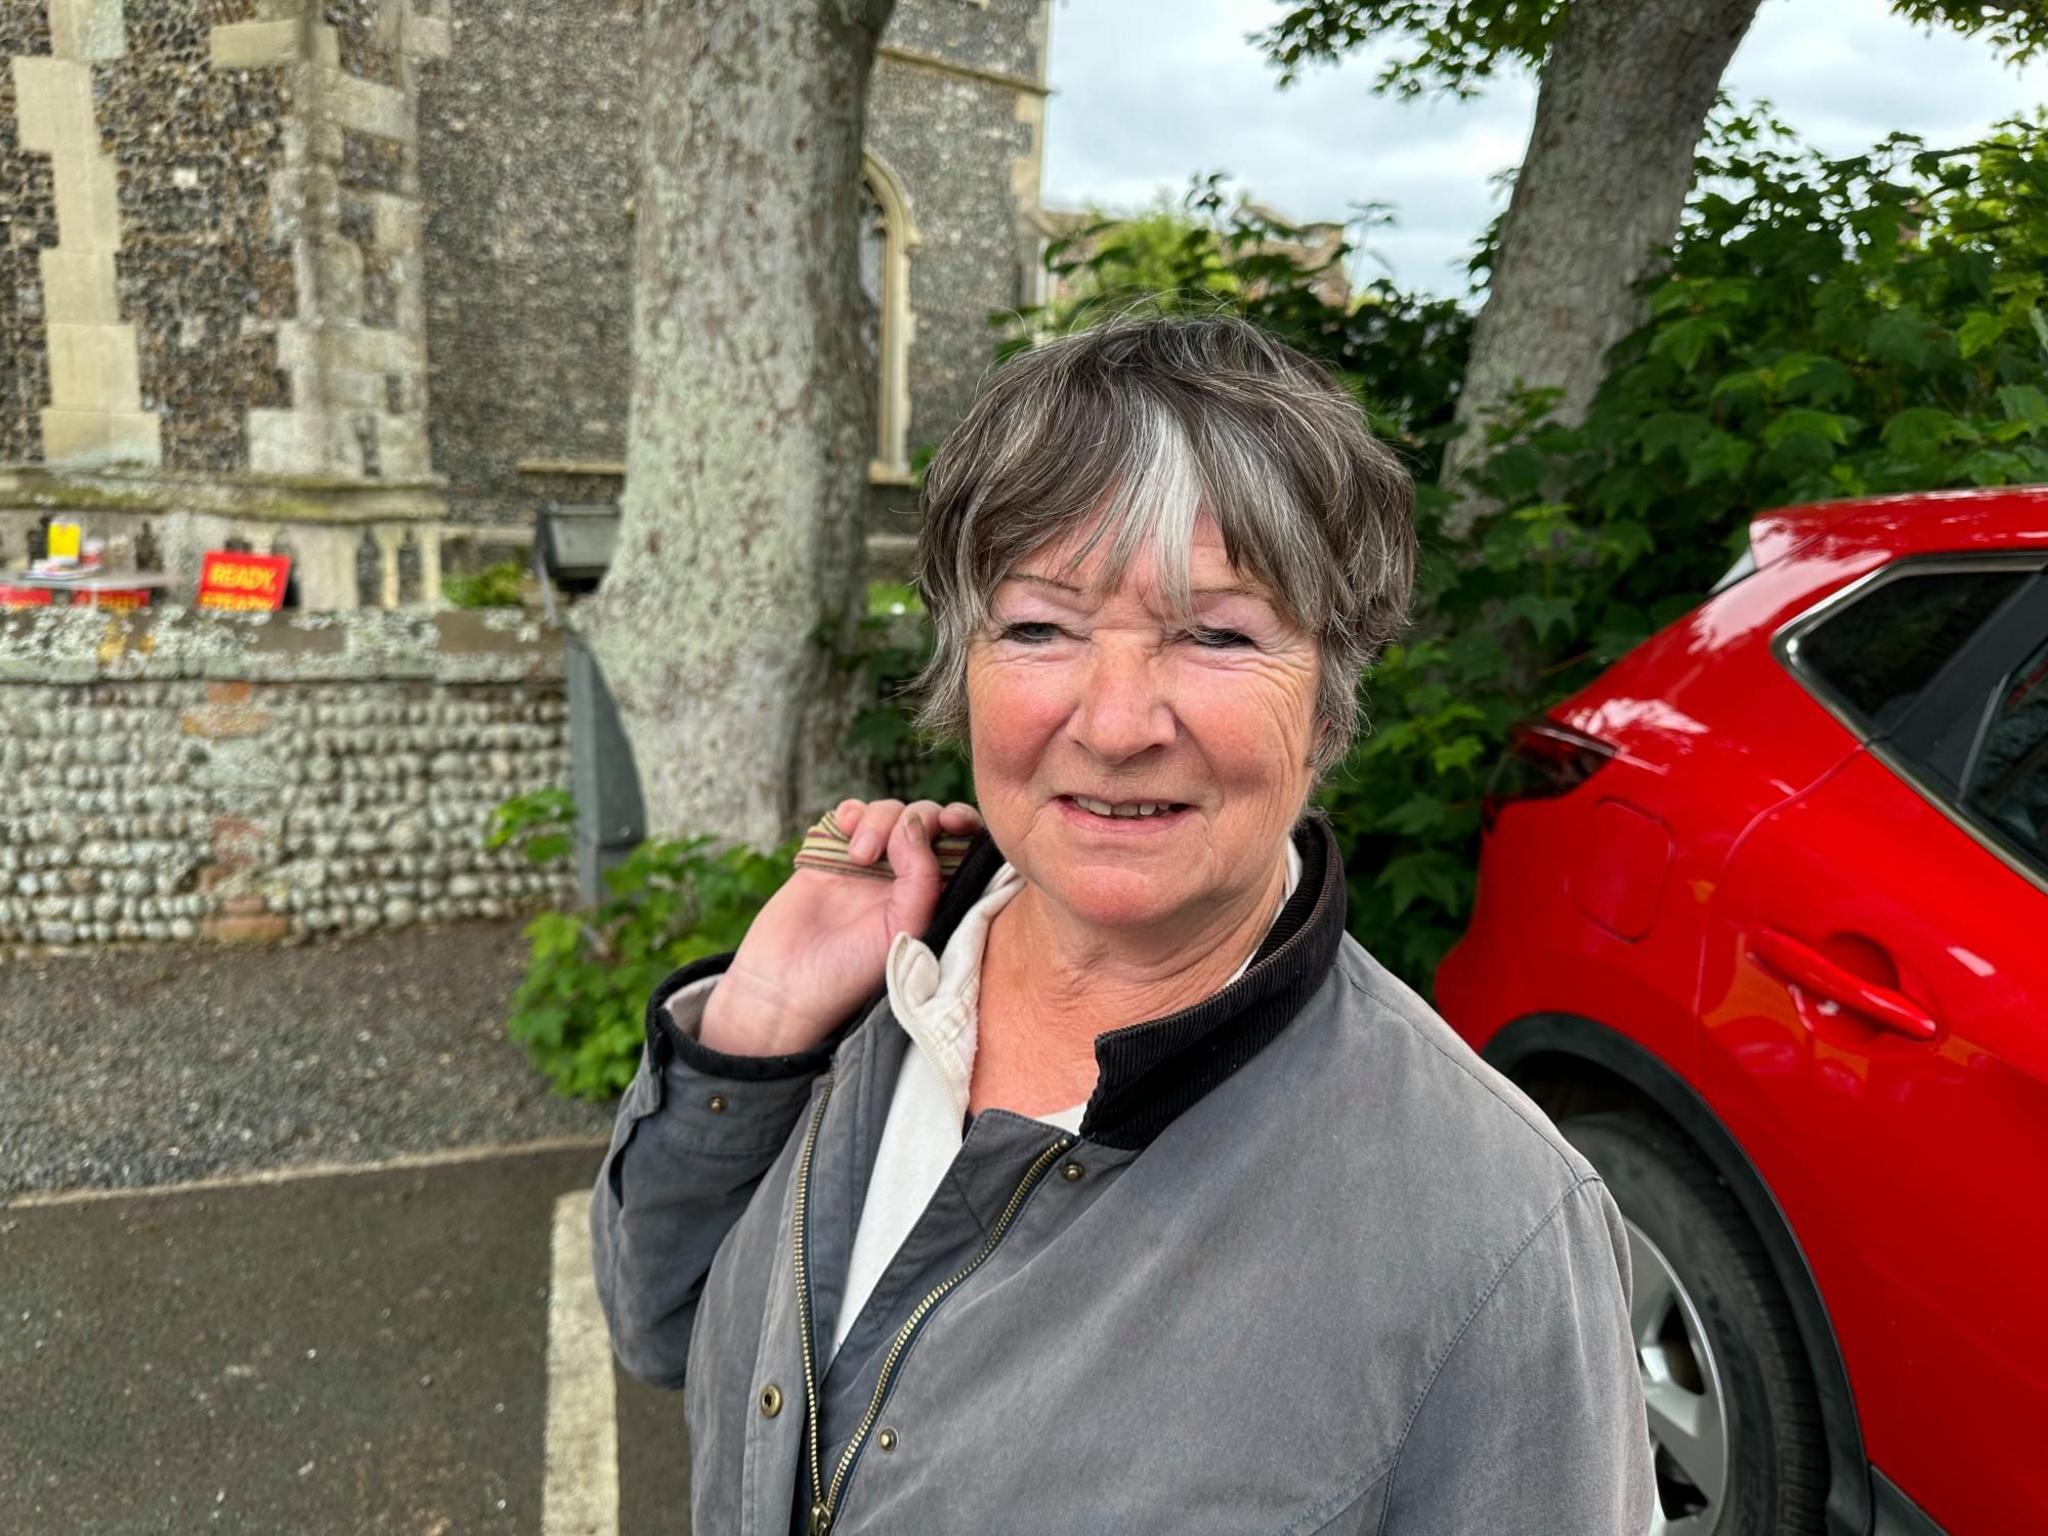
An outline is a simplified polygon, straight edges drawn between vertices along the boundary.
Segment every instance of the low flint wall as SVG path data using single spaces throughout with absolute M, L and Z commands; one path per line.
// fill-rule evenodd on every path
M 116 615 L 66 608 L 0 614 L 0 947 L 181 939 L 266 939 L 469 917 L 498 917 L 575 900 L 573 876 L 483 846 L 493 807 L 515 793 L 569 782 L 561 633 L 516 611 L 223 614 L 168 608 Z

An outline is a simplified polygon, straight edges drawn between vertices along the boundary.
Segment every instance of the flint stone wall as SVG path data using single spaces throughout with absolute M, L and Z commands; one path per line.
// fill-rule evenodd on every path
M 560 631 L 507 612 L 230 615 L 167 609 L 116 615 L 58 609 L 0 615 L 0 947 L 129 941 L 268 939 L 471 917 L 500 917 L 575 901 L 574 875 L 483 846 L 493 807 L 513 794 L 569 782 Z

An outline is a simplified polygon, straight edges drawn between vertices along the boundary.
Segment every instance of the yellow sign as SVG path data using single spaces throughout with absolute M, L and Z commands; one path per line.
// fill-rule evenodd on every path
M 49 525 L 47 554 L 51 557 L 65 557 L 76 558 L 80 555 L 81 525 L 75 522 L 54 521 Z

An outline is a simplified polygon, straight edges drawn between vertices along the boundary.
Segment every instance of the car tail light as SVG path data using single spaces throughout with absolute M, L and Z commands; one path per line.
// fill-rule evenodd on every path
M 1560 797 L 1582 784 L 1617 753 L 1613 744 L 1548 719 L 1521 721 L 1510 729 L 1506 751 L 1496 764 L 1481 802 L 1483 826 L 1490 830 L 1503 806 L 1516 801 Z

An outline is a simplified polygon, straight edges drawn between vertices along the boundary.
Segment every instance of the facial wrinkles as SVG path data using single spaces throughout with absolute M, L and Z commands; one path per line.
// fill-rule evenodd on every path
M 1187 559 L 1189 609 L 1177 612 L 1161 587 L 1156 552 L 1144 552 L 1105 590 L 1101 550 L 1075 563 L 1058 547 L 1029 558 L 993 593 L 988 625 L 971 642 L 969 656 L 977 776 L 992 831 L 1049 905 L 1030 925 L 1042 941 L 1074 954 L 1109 947 L 1114 968 L 1140 987 L 1201 965 L 1212 946 L 1234 947 L 1237 928 L 1259 920 L 1277 849 L 1305 798 L 1318 659 L 1314 640 L 1283 617 L 1260 583 L 1230 565 L 1213 524 L 1198 529 Z M 1157 801 L 1186 806 L 1187 829 L 1151 846 L 1141 839 L 1126 856 L 1077 837 L 1064 796 L 1123 802 Z M 1036 904 L 1020 897 L 1019 920 Z

